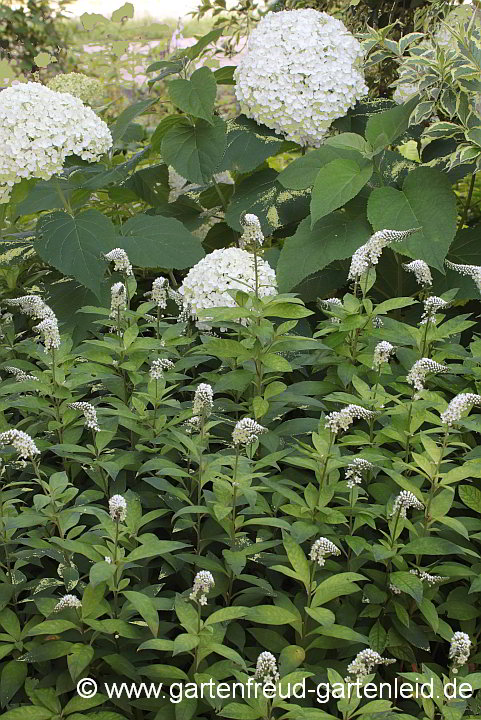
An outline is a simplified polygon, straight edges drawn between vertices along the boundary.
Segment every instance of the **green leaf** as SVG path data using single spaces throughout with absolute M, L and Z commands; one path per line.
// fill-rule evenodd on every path
M 298 286 L 305 278 L 322 269 L 334 261 L 351 257 L 355 250 L 367 241 L 372 233 L 370 226 L 366 221 L 358 219 L 351 219 L 344 213 L 337 211 L 319 220 L 312 229 L 310 217 L 305 218 L 299 225 L 295 234 L 285 240 L 280 255 L 276 270 L 280 292 L 286 292 Z
M 356 573 L 348 572 L 334 575 L 321 582 L 316 589 L 312 606 L 315 607 L 325 604 L 335 598 L 346 595 L 351 594 L 360 590 L 359 586 L 354 583 L 355 580 L 363 580 L 363 576 Z
M 306 557 L 304 552 L 300 546 L 288 533 L 284 533 L 283 538 L 283 543 L 289 560 L 297 576 L 304 584 L 308 588 L 310 583 L 311 575 L 309 562 Z
M 262 716 L 262 712 L 260 710 L 250 706 L 250 705 L 233 702 L 226 705 L 219 713 L 221 716 L 235 720 L 256 720 Z
M 244 617 L 248 611 L 248 608 L 244 607 L 237 606 L 235 607 L 228 607 L 215 611 L 209 616 L 205 622 L 205 626 L 210 625 L 217 623 L 231 620 Z
M 454 554 L 463 555 L 465 554 L 476 557 L 480 557 L 477 553 L 467 548 L 461 547 L 445 539 L 436 537 L 420 537 L 410 542 L 400 550 L 400 554 L 415 555 L 429 555 L 438 556 Z
M 59 634 L 68 630 L 78 628 L 72 621 L 60 620 L 47 620 L 39 623 L 29 630 L 27 634 L 28 636 L 41 635 L 52 635 Z
M 325 626 L 321 626 L 316 630 L 316 634 L 319 634 L 323 636 L 331 637 L 352 642 L 368 644 L 369 642 L 367 637 L 346 626 L 332 624 Z
M 5 664 L 1 672 L 0 685 L 0 694 L 1 706 L 4 707 L 9 703 L 16 693 L 23 685 L 27 676 L 28 668 L 27 664 L 18 662 L 14 660 Z
M 311 206 L 311 227 L 320 219 L 337 209 L 357 195 L 371 177 L 373 170 L 373 166 L 370 162 L 361 166 L 355 161 L 344 159 L 336 159 L 329 163 L 320 170 L 316 178 L 312 193 Z
M 444 259 L 456 232 L 457 209 L 455 196 L 448 178 L 439 171 L 426 167 L 419 167 L 408 174 L 401 190 L 390 187 L 377 188 L 371 193 L 368 203 L 368 217 L 375 230 L 387 229 L 402 230 L 413 228 L 422 229 L 401 243 L 392 243 L 391 248 L 414 259 L 422 259 L 429 265 L 443 271 Z
M 382 112 L 371 115 L 367 123 L 365 135 L 372 146 L 375 154 L 390 145 L 402 134 L 407 130 L 411 113 L 419 101 L 419 98 L 415 97 L 405 103 Z
M 271 625 L 285 625 L 296 621 L 296 616 L 291 612 L 283 608 L 272 605 L 260 605 L 249 609 L 246 616 L 249 621 L 256 623 Z
M 185 548 L 187 544 L 176 541 L 160 540 L 150 540 L 147 542 L 142 544 L 136 548 L 125 558 L 126 562 L 133 562 L 142 559 L 153 557 L 160 557 L 171 552 Z
M 213 113 L 217 87 L 215 78 L 212 72 L 208 67 L 204 66 L 195 71 L 188 80 L 183 78 L 171 80 L 168 84 L 168 93 L 171 100 L 179 109 L 186 113 L 205 120 L 213 126 L 214 120 Z
M 123 248 L 127 253 L 132 263 L 140 267 L 157 267 L 183 269 L 196 264 L 205 255 L 199 240 L 190 233 L 179 220 L 158 215 L 152 215 L 139 214 L 129 219 L 122 227 L 123 235 L 117 237 L 118 246 Z
M 279 137 L 261 134 L 259 127 L 255 122 L 241 116 L 227 121 L 227 135 L 225 153 L 216 171 L 220 172 L 226 170 L 244 173 L 252 171 L 270 157 L 280 152 L 288 144 Z
M 270 235 L 275 230 L 284 225 L 293 223 L 305 217 L 308 212 L 310 193 L 292 192 L 285 190 L 277 181 L 277 171 L 270 169 L 265 169 L 250 175 L 237 186 L 227 209 L 225 219 L 229 226 L 237 231 L 242 232 L 241 217 L 244 213 L 252 213 L 258 215 L 264 235 Z
M 467 485 L 463 485 L 458 488 L 459 495 L 463 503 L 468 507 L 476 512 L 481 514 L 481 491 L 477 488 L 473 486 Z
M 421 580 L 414 574 L 407 572 L 394 572 L 390 574 L 390 582 L 401 591 L 409 595 L 419 604 L 422 602 L 423 594 L 423 585 Z
M 197 43 L 190 47 L 186 49 L 184 55 L 192 60 L 199 56 L 206 47 L 212 43 L 216 42 L 221 36 L 223 31 L 222 29 L 214 29 L 206 34 L 201 38 L 199 39 Z
M 126 598 L 143 618 L 149 627 L 154 637 L 158 634 L 159 623 L 158 612 L 152 599 L 142 593 L 133 591 L 124 591 L 123 594 Z
M 23 705 L 23 706 L 9 710 L 2 715 L 3 720 L 48 720 L 53 717 L 54 713 L 52 711 L 40 706 L 28 705 L 30 706 Z
M 71 276 L 99 296 L 101 283 L 106 267 L 106 263 L 101 255 L 115 247 L 115 229 L 110 219 L 95 209 L 90 209 L 74 217 L 64 212 L 55 212 L 40 218 L 37 224 L 34 248 L 41 258 L 66 275 Z
M 126 132 L 128 127 L 133 120 L 142 114 L 154 104 L 157 102 L 157 98 L 154 99 L 144 100 L 133 104 L 126 108 L 117 118 L 110 128 L 114 144 L 118 144 Z
M 74 682 L 80 677 L 84 670 L 88 667 L 94 656 L 94 648 L 88 645 L 77 643 L 71 647 L 72 652 L 68 654 L 67 659 L 68 669 L 71 677 Z
M 175 168 L 177 172 L 192 182 L 202 185 L 210 181 L 223 155 L 226 144 L 226 123 L 221 119 L 215 116 L 213 126 L 204 120 L 199 120 L 193 125 L 186 119 L 179 120 L 174 126 L 167 130 L 161 141 L 161 153 L 164 160 Z

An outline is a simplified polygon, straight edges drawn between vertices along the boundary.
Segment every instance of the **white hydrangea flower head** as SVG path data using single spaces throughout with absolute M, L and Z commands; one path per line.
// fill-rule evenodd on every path
M 330 555 L 338 556 L 342 553 L 337 546 L 325 537 L 321 537 L 314 542 L 309 553 L 309 557 L 312 561 L 317 563 L 322 568 L 325 564 L 325 559 Z
M 351 489 L 356 485 L 360 485 L 368 472 L 374 468 L 373 464 L 366 460 L 361 458 L 354 458 L 349 464 L 346 469 L 345 475 L 348 488 Z
M 0 93 L 0 203 L 8 202 L 12 187 L 24 178 L 40 178 L 46 180 L 61 172 L 67 156 L 74 154 L 89 162 L 98 160 L 112 147 L 112 136 L 105 122 L 99 118 L 91 108 L 83 104 L 81 100 L 69 94 L 56 92 L 38 83 L 27 82 L 11 86 Z
M 259 435 L 267 432 L 267 428 L 266 428 L 250 418 L 246 417 L 237 422 L 232 433 L 232 440 L 235 447 L 238 447 L 242 445 L 247 446 L 257 441 Z
M 425 582 L 429 585 L 432 586 L 447 579 L 445 576 L 432 575 L 423 570 L 411 569 L 409 572 L 414 575 L 415 575 L 421 579 L 421 581 Z
M 215 582 L 212 573 L 208 571 L 199 571 L 195 576 L 192 590 L 189 596 L 190 599 L 196 601 L 201 605 L 207 605 L 207 595 L 211 589 L 215 586 Z
M 246 246 L 259 248 L 262 247 L 265 238 L 264 237 L 259 219 L 257 215 L 251 213 L 247 213 L 242 217 L 241 222 L 243 229 L 243 235 L 238 239 L 239 245 L 243 250 Z
M 467 663 L 471 650 L 472 643 L 469 636 L 465 633 L 459 631 L 454 633 L 450 643 L 449 657 L 453 662 L 452 667 L 452 671 L 455 675 L 458 671 L 458 668 Z
M 280 675 L 278 671 L 276 659 L 274 655 L 268 651 L 264 651 L 258 656 L 254 678 L 259 681 L 264 685 L 274 685 L 278 683 Z
M 462 264 L 453 263 L 447 260 L 445 262 L 446 267 L 460 273 L 462 275 L 471 277 L 475 283 L 477 288 L 481 293 L 481 266 Z
M 92 105 L 97 103 L 101 100 L 103 93 L 102 84 L 98 79 L 90 77 L 82 73 L 70 72 L 72 73 L 58 74 L 47 82 L 47 87 L 54 91 L 62 93 L 67 93 L 79 99 L 84 103 L 88 105 Z
M 159 277 L 153 280 L 152 286 L 152 290 L 145 294 L 150 298 L 151 301 L 155 303 L 157 307 L 161 309 L 165 309 L 167 305 L 168 296 L 169 292 L 169 287 L 168 280 L 163 277 Z
M 96 411 L 95 407 L 91 404 L 87 402 L 77 402 L 69 403 L 68 407 L 72 409 L 81 411 L 83 413 L 85 420 L 85 427 L 86 427 L 95 431 L 99 431 L 100 427 L 98 423 Z
M 378 231 L 371 236 L 367 242 L 356 250 L 352 257 L 348 278 L 350 280 L 355 280 L 360 277 L 372 267 L 378 264 L 381 255 L 384 248 L 393 242 L 402 242 L 419 229 L 417 228 L 402 231 L 390 230 L 386 229 Z
M 109 513 L 111 518 L 116 522 L 124 522 L 127 516 L 127 503 L 124 497 L 120 494 L 116 494 L 109 499 Z
M 202 310 L 214 307 L 235 307 L 235 301 L 227 291 L 232 290 L 242 290 L 246 292 L 254 292 L 256 287 L 255 260 L 254 255 L 240 248 L 228 248 L 215 250 L 207 255 L 190 270 L 179 289 L 184 308 L 189 305 L 191 315 L 195 317 Z M 258 257 L 257 260 L 259 297 L 263 297 L 276 294 L 277 289 L 275 272 L 266 261 Z
M 62 610 L 70 608 L 77 609 L 82 608 L 82 601 L 75 596 L 71 594 L 65 594 L 59 601 L 54 608 L 53 612 L 58 612 Z
M 5 446 L 12 445 L 20 458 L 31 459 L 40 452 L 31 436 L 24 432 L 16 429 L 12 429 L 0 433 L 0 445 Z
M 14 375 L 16 382 L 33 381 L 37 381 L 38 383 L 38 378 L 16 367 L 6 366 L 5 369 L 8 373 Z
M 435 323 L 436 321 L 436 313 L 440 310 L 446 309 L 448 307 L 449 303 L 439 297 L 435 296 L 429 296 L 424 302 L 424 311 L 421 320 L 420 324 Z
M 388 363 L 391 356 L 395 351 L 395 347 L 390 343 L 386 341 L 380 341 L 376 346 L 374 351 L 373 360 L 373 369 L 379 370 L 382 364 Z
M 464 412 L 471 409 L 474 405 L 481 406 L 481 395 L 470 393 L 461 393 L 454 397 L 450 402 L 446 410 L 441 414 L 440 418 L 442 423 L 447 425 L 452 426 L 460 420 Z
M 421 358 L 420 360 L 416 361 L 410 370 L 406 378 L 407 382 L 411 385 L 418 391 L 415 396 L 416 397 L 424 388 L 425 377 L 430 373 L 444 373 L 449 372 L 449 367 L 436 362 L 428 358 Z
M 241 58 L 234 75 L 236 83 L 235 91 L 242 113 L 300 145 L 319 147 L 334 120 L 344 116 L 368 90 L 364 80 L 362 67 L 363 55 L 360 44 L 341 22 L 325 13 L 310 8 L 266 14 L 250 34 L 246 53 Z
M 133 276 L 133 269 L 127 254 L 123 249 L 119 248 L 115 248 L 108 253 L 104 255 L 107 260 L 114 263 L 114 272 L 121 272 L 128 276 Z
M 150 367 L 149 375 L 152 380 L 161 380 L 164 376 L 164 372 L 170 370 L 174 368 L 174 364 L 171 360 L 164 358 L 158 358 L 153 360 Z
M 361 651 L 357 654 L 355 658 L 349 665 L 347 669 L 349 674 L 358 678 L 363 678 L 369 675 L 377 665 L 388 665 L 393 664 L 396 660 L 383 658 L 379 653 L 369 648 Z M 348 677 L 345 681 L 349 681 Z
M 194 416 L 197 416 L 205 418 L 209 417 L 213 408 L 213 390 L 212 386 L 206 383 L 200 383 L 195 390 L 192 411 Z
M 110 318 L 117 318 L 118 313 L 126 309 L 127 307 L 127 293 L 125 285 L 121 282 L 117 282 L 111 286 L 111 297 Z
M 420 510 L 424 509 L 423 503 L 419 501 L 411 491 L 402 490 L 395 499 L 390 516 L 391 517 L 395 515 L 399 512 L 399 517 L 406 518 L 406 513 L 408 509 L 413 508 Z
M 409 263 L 403 264 L 402 266 L 406 271 L 411 272 L 415 275 L 416 282 L 420 285 L 424 287 L 428 287 L 432 286 L 433 282 L 431 271 L 427 263 L 421 260 L 414 260 Z
M 51 317 L 47 317 L 34 327 L 35 331 L 43 336 L 42 339 L 44 344 L 45 352 L 60 347 L 61 343 L 57 319 L 53 314 Z
M 354 421 L 356 419 L 365 419 L 367 422 L 376 418 L 376 412 L 368 410 L 358 405 L 350 404 L 341 410 L 330 413 L 325 418 L 325 427 L 330 429 L 332 433 L 336 434 L 341 430 L 347 430 Z

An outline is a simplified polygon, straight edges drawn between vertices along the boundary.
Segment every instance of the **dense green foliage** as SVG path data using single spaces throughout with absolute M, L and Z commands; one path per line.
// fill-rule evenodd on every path
M 420 59 L 417 50 L 422 34 L 400 35 L 380 26 L 363 29 L 367 66 L 407 66 L 419 91 L 401 105 L 390 99 L 366 99 L 337 122 L 321 148 L 304 150 L 243 116 L 226 118 L 218 112 L 219 92 L 232 89 L 234 68 L 202 62 L 223 33 L 222 25 L 191 46 L 155 61 L 149 68 L 150 91 L 117 115 L 106 104 L 96 109 L 111 125 L 113 149 L 97 164 L 70 157 L 60 177 L 16 183 L 9 203 L 1 206 L 0 435 L 13 429 L 29 434 L 39 452 L 22 455 L 3 438 L 0 450 L 0 702 L 5 720 L 186 720 L 219 716 L 239 720 L 462 720 L 479 718 L 481 519 L 479 290 L 481 273 L 470 277 L 446 268 L 445 261 L 481 266 L 475 178 L 481 162 L 479 102 L 481 54 L 476 26 L 459 32 L 453 52 L 435 51 Z M 193 318 L 172 300 L 188 270 L 214 249 L 236 246 L 243 233 L 246 213 L 258 215 L 266 241 L 254 251 L 276 268 L 279 293 L 262 298 L 252 288 L 231 293 L 233 307 L 211 308 Z M 318 683 L 343 683 L 356 654 L 369 648 L 396 662 L 374 667 L 368 680 L 433 682 L 434 698 L 404 698 L 398 694 L 349 699 L 315 697 Z M 245 683 L 254 676 L 258 656 L 267 650 L 278 660 L 282 693 L 273 699 L 219 695 L 170 701 L 183 683 Z M 32 294 L 43 297 L 58 317 L 62 339 L 58 348 L 41 347 L 30 319 L 10 300 Z M 414 231 L 387 245 L 378 261 L 353 282 L 348 278 L 352 256 L 376 231 Z M 164 682 L 172 697 L 109 698 L 104 682 Z M 232 434 L 239 420 L 248 417 L 264 426 L 250 442 L 235 444 Z M 446 366 L 414 388 L 409 371 L 423 358 Z M 470 635 L 470 659 L 456 665 L 449 646 L 456 631 Z M 403 265 L 413 259 L 425 261 L 432 272 L 433 285 L 421 287 Z M 134 274 L 113 271 L 104 255 L 116 247 L 127 252 Z M 171 298 L 163 308 L 148 295 L 155 277 L 168 278 Z M 212 572 L 214 583 L 202 605 L 192 588 L 198 571 Z M 200 382 L 213 386 L 213 409 L 192 413 Z M 453 396 L 473 394 L 463 413 L 448 423 L 444 414 Z M 456 678 L 470 684 L 473 697 L 445 696 L 442 685 Z M 100 694 L 84 700 L 75 691 L 80 678 L 95 678 Z M 111 306 L 111 286 L 123 282 L 127 289 L 127 308 Z M 318 563 L 311 547 L 321 537 L 338 549 Z M 109 501 L 118 494 L 127 500 L 127 514 L 115 516 Z M 305 682 L 308 693 L 302 698 L 286 694 L 287 683 Z M 89 426 L 75 402 L 92 404 L 97 422 Z M 442 297 L 437 315 L 422 306 L 429 294 Z M 360 458 L 370 464 L 352 483 L 352 462 Z M 338 414 L 353 405 L 358 408 L 341 430 Z M 378 362 L 381 342 L 393 344 L 392 357 Z M 56 607 L 64 595 L 74 595 L 78 607 Z M 169 361 L 160 374 L 152 370 L 158 360 Z M 406 514 L 398 498 L 411 493 Z

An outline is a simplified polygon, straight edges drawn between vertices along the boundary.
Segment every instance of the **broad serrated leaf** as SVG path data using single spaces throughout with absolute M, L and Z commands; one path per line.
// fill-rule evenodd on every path
M 226 123 L 221 119 L 215 116 L 213 125 L 204 120 L 198 120 L 194 125 L 186 119 L 180 120 L 163 135 L 161 143 L 161 153 L 163 158 L 168 164 L 172 165 L 177 172 L 192 182 L 202 185 L 209 182 L 221 160 L 226 144 Z
M 214 75 L 210 69 L 204 66 L 195 71 L 188 80 L 181 78 L 172 80 L 167 84 L 169 96 L 174 105 L 184 112 L 195 117 L 203 119 L 213 126 L 214 118 L 213 113 L 217 87 Z

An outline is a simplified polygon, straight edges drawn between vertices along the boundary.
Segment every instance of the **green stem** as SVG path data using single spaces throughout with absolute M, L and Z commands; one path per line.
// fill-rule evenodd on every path
M 237 477 L 239 454 L 239 450 L 237 445 L 236 447 L 236 451 L 232 483 L 233 487 L 233 494 L 232 517 L 232 528 L 231 537 L 232 545 L 234 546 L 236 538 L 236 513 L 237 491 Z
M 466 201 L 464 206 L 463 213 L 458 226 L 458 230 L 462 229 L 466 223 L 471 203 L 476 177 L 476 173 L 473 173 L 471 177 L 470 184 Z

